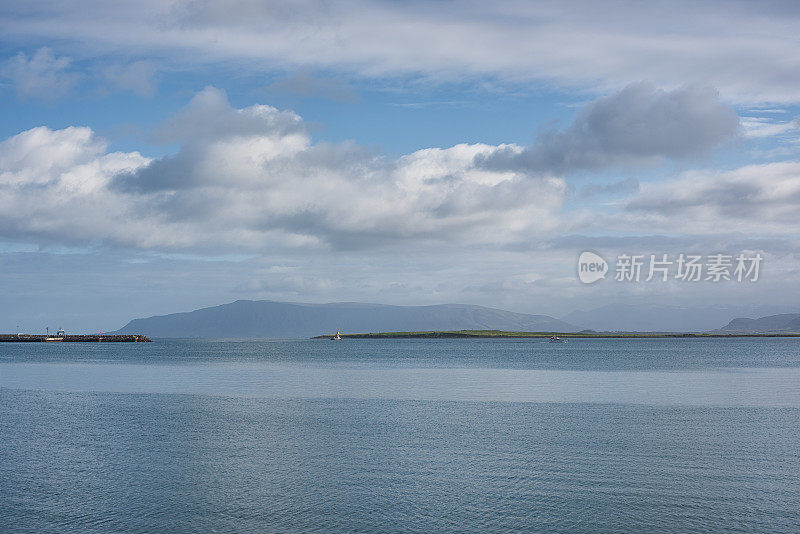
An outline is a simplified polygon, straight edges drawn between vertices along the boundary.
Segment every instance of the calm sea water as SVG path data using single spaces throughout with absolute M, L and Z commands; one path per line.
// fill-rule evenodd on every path
M 574 340 L 564 345 L 528 340 L 476 340 L 214 341 L 160 340 L 151 344 L 0 344 L 0 532 L 299 532 L 457 532 L 552 531 L 799 532 L 800 524 L 800 339 L 662 339 L 654 340 Z

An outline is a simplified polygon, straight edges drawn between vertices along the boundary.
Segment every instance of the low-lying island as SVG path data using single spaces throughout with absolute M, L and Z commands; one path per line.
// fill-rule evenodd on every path
M 769 337 L 800 337 L 799 332 L 750 333 L 694 332 L 689 333 L 673 332 L 596 332 L 592 331 L 572 332 L 523 332 L 492 330 L 460 330 L 458 331 L 426 331 L 404 332 L 384 332 L 340 334 L 340 339 L 416 339 L 439 338 L 539 338 L 547 339 L 552 337 L 569 338 L 694 338 Z M 312 339 L 331 339 L 331 335 L 320 335 Z

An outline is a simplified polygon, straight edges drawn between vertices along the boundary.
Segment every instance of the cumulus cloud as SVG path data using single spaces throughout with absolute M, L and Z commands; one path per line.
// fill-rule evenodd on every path
M 800 45 L 796 38 L 800 12 L 793 3 L 777 2 L 762 3 L 676 0 L 668 5 L 628 0 L 611 4 L 582 0 L 573 3 L 496 1 L 436 2 L 421 9 L 417 3 L 356 0 L 335 3 L 316 1 L 286 3 L 243 0 L 222 3 L 181 0 L 166 2 L 151 0 L 115 4 L 94 0 L 71 6 L 52 0 L 23 3 L 0 16 L 0 30 L 6 38 L 56 40 L 84 57 L 130 52 L 160 57 L 180 65 L 235 61 L 243 67 L 303 68 L 345 71 L 366 77 L 407 75 L 442 81 L 463 80 L 465 76 L 481 76 L 508 83 L 536 81 L 606 92 L 643 78 L 668 87 L 701 83 L 719 87 L 725 98 L 741 102 L 797 102 L 800 79 Z
M 207 87 L 192 98 L 188 104 L 167 120 L 156 130 L 155 139 L 160 142 L 206 141 L 223 138 L 246 137 L 257 137 L 263 134 L 279 137 L 289 137 L 293 134 L 303 132 L 304 128 L 300 117 L 291 111 L 280 111 L 268 105 L 256 105 L 239 110 L 231 108 L 226 95 L 223 91 L 214 87 Z
M 422 150 L 397 158 L 385 157 L 350 143 L 336 145 L 312 142 L 297 114 L 260 105 L 239 109 L 231 107 L 222 91 L 208 87 L 159 129 L 160 138 L 181 144 L 178 153 L 151 161 L 136 153 L 107 153 L 106 145 L 85 127 L 54 131 L 37 127 L 0 143 L 1 230 L 11 237 L 29 236 L 107 243 L 143 248 L 213 248 L 217 250 L 263 250 L 279 247 L 328 247 L 341 248 L 385 246 L 395 242 L 438 242 L 505 243 L 553 230 L 567 188 L 563 180 L 549 175 L 533 179 L 511 171 L 492 171 L 475 167 L 475 156 L 516 149 L 510 146 L 468 145 Z
M 46 47 L 42 47 L 31 56 L 21 52 L 7 61 L 0 70 L 1 74 L 11 80 L 18 95 L 23 98 L 29 97 L 50 100 L 56 99 L 62 96 L 72 88 L 79 80 L 78 75 L 68 70 L 72 62 L 70 57 L 56 57 L 53 51 Z
M 120 243 L 133 244 L 137 241 L 116 232 L 114 228 L 127 227 L 131 235 L 143 240 L 157 230 L 152 222 L 142 222 L 137 211 L 145 207 L 118 195 L 109 195 L 107 187 L 114 174 L 142 166 L 148 161 L 137 153 L 107 152 L 105 143 L 95 137 L 91 129 L 72 127 L 56 131 L 43 127 L 38 127 L 21 133 L 0 143 L 0 229 L 4 237 L 15 239 L 44 239 L 67 242 L 100 240 L 108 238 L 117 239 Z
M 570 210 L 567 181 L 554 170 L 565 171 L 564 165 L 502 165 L 484 164 L 501 159 L 527 162 L 538 146 L 463 144 L 445 148 L 430 148 L 393 158 L 352 143 L 331 144 L 313 141 L 299 115 L 262 104 L 234 109 L 223 92 L 209 86 L 155 131 L 158 140 L 179 146 L 178 152 L 152 160 L 137 153 L 110 152 L 106 143 L 87 128 L 48 129 L 40 126 L 0 142 L 0 237 L 18 240 L 110 245 L 140 249 L 183 251 L 258 252 L 293 249 L 380 249 L 475 245 L 516 249 L 529 248 L 570 233 L 592 231 L 699 235 L 732 232 L 785 236 L 800 224 L 800 164 L 792 162 L 748 167 L 721 173 L 694 171 L 665 182 L 640 184 L 636 179 L 587 186 L 579 193 L 584 197 L 600 194 L 630 195 L 628 200 L 600 210 L 592 205 Z M 656 122 L 663 109 L 683 119 L 658 131 L 654 139 L 634 139 L 620 126 L 591 126 L 598 117 L 617 117 L 608 110 L 620 108 L 618 94 L 588 107 L 567 131 L 576 133 L 584 147 L 607 134 L 614 140 L 601 145 L 612 154 L 603 158 L 598 148 L 591 161 L 613 162 L 667 154 L 678 156 L 698 149 L 671 136 L 682 129 L 687 116 L 724 115 L 727 108 L 716 109 L 713 98 L 699 105 L 690 97 L 689 104 L 700 110 L 684 114 L 670 102 L 686 102 L 687 95 L 649 91 L 641 115 Z M 707 140 L 706 147 L 718 134 L 686 134 Z M 626 113 L 622 125 L 635 123 L 634 114 Z M 555 145 L 544 143 L 549 155 Z
M 644 83 L 637 83 L 607 97 L 600 98 L 584 107 L 570 126 L 562 130 L 552 130 L 541 135 L 534 144 L 521 151 L 509 150 L 496 152 L 479 162 L 488 168 L 527 170 L 533 172 L 551 172 L 562 173 L 584 169 L 601 169 L 620 164 L 640 164 L 656 162 L 664 158 L 679 159 L 705 154 L 721 142 L 733 137 L 739 130 L 738 117 L 731 107 L 719 102 L 716 90 L 694 86 L 665 91 Z

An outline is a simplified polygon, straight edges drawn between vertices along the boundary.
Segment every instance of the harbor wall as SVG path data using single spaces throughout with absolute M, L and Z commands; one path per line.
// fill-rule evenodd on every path
M 135 334 L 109 335 L 97 334 L 75 335 L 72 334 L 68 335 L 58 336 L 38 334 L 0 334 L 0 342 L 152 342 L 147 336 Z

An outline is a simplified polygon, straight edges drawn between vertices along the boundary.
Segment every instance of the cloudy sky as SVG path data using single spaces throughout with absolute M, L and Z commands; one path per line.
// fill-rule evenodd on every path
M 2 332 L 62 326 L 72 331 L 111 330 L 135 317 L 182 311 L 246 298 L 313 302 L 354 301 L 400 304 L 469 303 L 558 316 L 611 304 L 730 309 L 732 314 L 800 309 L 800 10 L 794 2 L 398 2 L 139 1 L 126 3 L 33 1 L 0 6 L 0 319 Z M 676 258 L 681 254 L 763 256 L 758 281 L 689 282 L 673 278 L 635 282 L 614 281 L 615 260 L 622 254 Z M 588 249 L 609 260 L 611 274 L 595 284 L 578 281 L 577 257 Z

